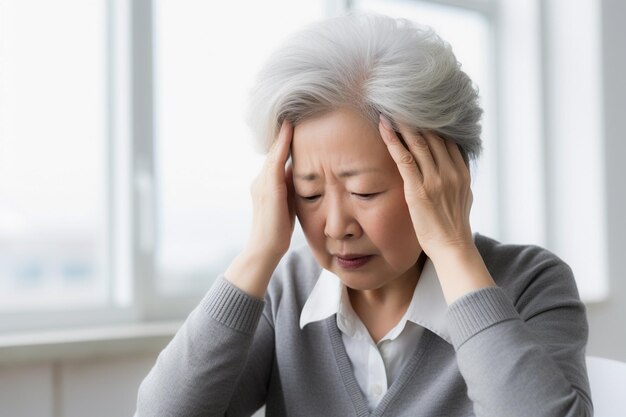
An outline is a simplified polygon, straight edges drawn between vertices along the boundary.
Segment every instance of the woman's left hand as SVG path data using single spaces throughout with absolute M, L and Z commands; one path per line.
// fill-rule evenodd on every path
M 469 218 L 473 198 L 470 186 L 470 173 L 457 144 L 451 141 L 443 139 L 432 132 L 415 133 L 401 123 L 397 126 L 406 144 L 405 147 L 387 119 L 381 115 L 379 130 L 391 156 L 396 163 L 404 182 L 404 193 L 418 240 L 422 248 L 431 259 L 453 250 L 464 250 L 474 248 L 474 243 Z

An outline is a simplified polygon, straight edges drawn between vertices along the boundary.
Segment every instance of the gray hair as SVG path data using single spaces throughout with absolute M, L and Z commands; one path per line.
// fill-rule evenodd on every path
M 431 130 L 459 145 L 465 160 L 476 159 L 481 151 L 481 109 L 479 105 L 478 91 L 457 61 L 449 44 L 444 41 L 430 28 L 405 19 L 396 19 L 373 13 L 353 13 L 316 22 L 295 33 L 272 55 L 261 70 L 251 91 L 247 116 L 247 121 L 253 132 L 258 150 L 266 152 L 276 138 L 283 120 L 289 120 L 295 127 L 299 122 L 345 107 L 357 110 L 377 130 L 379 114 L 383 114 L 394 123 L 403 123 L 415 131 Z

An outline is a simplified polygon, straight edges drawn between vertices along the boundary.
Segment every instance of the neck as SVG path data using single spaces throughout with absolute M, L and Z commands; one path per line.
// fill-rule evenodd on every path
M 427 256 L 422 251 L 415 265 L 407 271 L 401 276 L 382 287 L 370 290 L 355 290 L 348 288 L 348 292 L 351 304 L 358 316 L 365 322 L 368 318 L 377 317 L 385 317 L 389 319 L 395 319 L 399 320 L 405 313 L 412 299 L 414 291 L 422 271 Z

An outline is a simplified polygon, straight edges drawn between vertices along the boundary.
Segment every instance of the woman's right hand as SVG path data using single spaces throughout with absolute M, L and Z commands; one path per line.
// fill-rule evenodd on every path
M 295 224 L 294 193 L 291 163 L 287 164 L 293 135 L 293 127 L 288 121 L 284 121 L 282 125 L 277 139 L 268 152 L 263 168 L 251 185 L 251 194 L 253 206 L 253 213 L 252 226 L 247 249 L 263 253 L 270 257 L 279 260 L 288 251 Z
M 224 274 L 226 279 L 239 288 L 250 295 L 263 298 L 270 280 L 271 276 L 282 257 L 288 250 L 295 225 L 294 192 L 291 166 L 287 162 L 294 130 L 290 123 L 285 121 L 282 125 L 277 139 L 268 153 L 263 168 L 252 184 L 251 191 L 253 206 L 253 218 L 249 240 L 243 252 L 236 257 Z

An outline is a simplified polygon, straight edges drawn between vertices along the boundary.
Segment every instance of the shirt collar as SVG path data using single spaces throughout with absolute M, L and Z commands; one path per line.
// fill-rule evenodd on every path
M 340 311 L 341 303 L 342 283 L 336 275 L 326 269 L 322 269 L 318 279 L 302 310 L 300 320 L 300 329 L 304 328 L 307 324 L 324 319 Z
M 448 342 L 452 343 L 446 325 L 445 315 L 448 307 L 443 294 L 434 266 L 429 258 L 427 258 L 417 284 L 411 301 L 403 320 L 405 319 L 424 327 L 436 334 Z M 317 281 L 303 308 L 300 319 L 300 329 L 304 328 L 307 324 L 328 318 L 334 314 L 341 316 L 349 316 L 355 314 L 350 305 L 346 287 L 336 275 L 323 268 Z M 344 324 L 349 333 L 355 330 L 348 325 Z

